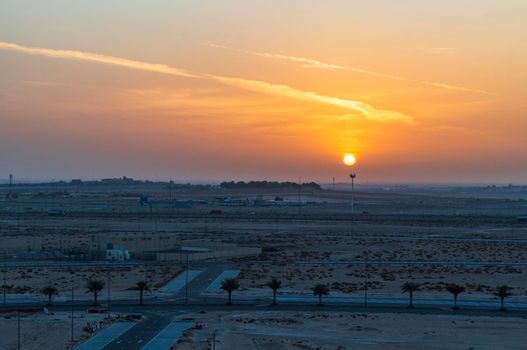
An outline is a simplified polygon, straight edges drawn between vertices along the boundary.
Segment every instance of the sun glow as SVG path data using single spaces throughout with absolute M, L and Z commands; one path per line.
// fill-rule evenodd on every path
M 352 154 L 345 154 L 343 158 L 343 163 L 347 166 L 351 166 L 355 164 L 356 162 L 356 157 Z

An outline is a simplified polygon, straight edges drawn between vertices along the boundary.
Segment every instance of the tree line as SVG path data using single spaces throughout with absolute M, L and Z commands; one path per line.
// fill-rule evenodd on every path
M 220 183 L 220 188 L 227 189 L 269 189 L 273 190 L 284 189 L 296 189 L 317 190 L 321 190 L 321 186 L 315 182 L 303 183 L 301 184 L 293 182 L 264 181 L 250 181 L 246 182 L 242 181 L 235 182 L 231 181 L 229 182 L 224 182 Z
M 98 307 L 98 296 L 105 286 L 104 280 L 98 279 L 87 279 L 85 286 L 86 290 L 93 295 L 93 305 Z M 232 305 L 232 293 L 241 287 L 239 279 L 227 277 L 221 282 L 220 289 L 224 290 L 227 294 L 227 305 Z M 493 295 L 499 298 L 500 302 L 500 311 L 505 311 L 505 299 L 513 295 L 511 286 L 501 285 L 494 288 Z M 401 285 L 401 292 L 409 295 L 409 301 L 408 308 L 414 308 L 414 294 L 420 290 L 421 285 L 414 282 L 408 281 Z M 316 283 L 311 289 L 314 296 L 318 298 L 318 305 L 323 306 L 323 298 L 330 294 L 330 287 L 326 284 L 320 283 Z M 458 296 L 462 293 L 466 291 L 465 287 L 457 284 L 448 284 L 445 288 L 453 297 L 453 310 L 458 310 Z M 130 289 L 138 291 L 139 295 L 139 305 L 143 305 L 144 293 L 151 292 L 151 287 L 148 281 L 140 280 Z M 273 298 L 272 305 L 278 305 L 277 298 L 278 290 L 282 288 L 282 281 L 274 277 L 267 282 L 266 286 L 271 289 Z M 48 307 L 53 304 L 52 297 L 59 294 L 59 290 L 54 285 L 48 285 L 40 291 L 48 297 Z

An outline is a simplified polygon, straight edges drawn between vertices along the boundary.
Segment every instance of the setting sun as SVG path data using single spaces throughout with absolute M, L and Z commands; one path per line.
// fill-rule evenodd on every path
M 352 154 L 346 154 L 343 158 L 343 163 L 347 166 L 351 166 L 355 164 L 356 163 L 356 159 L 354 155 Z

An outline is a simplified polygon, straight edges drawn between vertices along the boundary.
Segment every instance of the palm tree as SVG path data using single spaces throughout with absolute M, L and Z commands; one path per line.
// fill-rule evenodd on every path
M 454 284 L 448 284 L 445 289 L 451 293 L 454 297 L 454 303 L 453 310 L 457 310 L 460 308 L 457 306 L 457 302 L 458 296 L 459 294 L 465 292 L 465 287 L 460 285 Z
M 268 287 L 272 289 L 273 293 L 273 301 L 272 305 L 277 305 L 277 300 L 276 302 L 277 296 L 277 290 L 281 288 L 282 284 L 282 282 L 276 278 L 274 277 L 267 283 Z
M 227 305 L 232 305 L 232 301 L 231 298 L 232 292 L 240 287 L 239 281 L 234 278 L 227 277 L 221 283 L 220 289 L 225 290 L 228 294 L 228 300 Z
M 419 290 L 420 285 L 414 282 L 405 282 L 401 287 L 402 294 L 403 293 L 409 293 L 410 302 L 409 303 L 408 308 L 414 308 L 413 301 L 413 294 L 414 292 Z
M 504 307 L 504 300 L 505 298 L 513 295 L 511 291 L 513 288 L 509 286 L 505 285 L 501 285 L 501 286 L 496 287 L 496 291 L 494 293 L 495 296 L 499 297 L 501 302 L 501 306 L 500 311 L 506 311 L 506 309 Z
M 151 290 L 150 287 L 149 283 L 146 281 L 138 281 L 134 287 L 133 289 L 139 291 L 139 305 L 143 305 L 143 296 L 144 292 L 148 292 Z
M 55 286 L 49 285 L 40 290 L 41 293 L 48 296 L 48 302 L 47 306 L 51 306 L 52 304 L 52 298 L 54 295 L 58 295 L 58 290 Z
M 319 300 L 319 301 L 318 305 L 321 306 L 323 305 L 322 301 L 322 297 L 325 296 L 329 295 L 330 290 L 328 286 L 326 284 L 318 283 L 312 288 L 312 291 L 314 296 L 318 296 Z
M 106 283 L 102 280 L 92 279 L 87 279 L 86 284 L 87 292 L 92 293 L 93 293 L 94 299 L 93 305 L 99 305 L 97 300 L 98 294 L 104 287 Z

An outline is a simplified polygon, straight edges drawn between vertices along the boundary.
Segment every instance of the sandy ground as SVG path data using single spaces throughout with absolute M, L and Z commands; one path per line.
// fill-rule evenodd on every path
M 27 350 L 58 349 L 71 349 L 71 321 L 70 314 L 66 312 L 58 312 L 53 314 L 21 314 L 20 324 L 21 342 L 21 348 Z M 9 314 L 0 314 L 0 327 L 1 331 L 0 342 L 0 349 L 13 350 L 17 348 L 17 338 L 18 322 L 16 313 Z M 78 344 L 93 335 L 83 330 L 88 322 L 103 321 L 103 329 L 116 320 L 107 320 L 104 315 L 90 314 L 76 312 L 74 320 L 74 344 Z
M 376 350 L 385 349 L 417 350 L 424 349 L 472 349 L 476 350 L 517 349 L 525 349 L 524 330 L 527 325 L 527 320 L 523 319 L 500 317 L 431 316 L 423 315 L 395 314 L 358 314 L 319 312 L 315 313 L 273 312 L 251 313 L 219 313 L 186 315 L 187 319 L 205 322 L 205 329 L 189 329 L 176 346 L 180 350 L 211 349 L 213 333 L 216 329 L 216 350 L 254 349 L 271 350 L 302 349 L 333 350 L 356 349 Z
M 107 294 L 108 270 L 79 269 L 39 269 L 17 270 L 9 270 L 7 274 L 7 285 L 11 287 L 7 292 L 11 294 L 31 294 L 41 296 L 45 299 L 47 298 L 39 293 L 40 289 L 48 285 L 54 285 L 59 291 L 59 299 L 64 296 L 69 298 L 73 286 L 78 299 L 79 298 L 91 297 L 86 292 L 86 280 L 92 278 L 104 281 L 106 285 L 100 295 L 101 300 L 105 299 Z M 147 268 L 132 267 L 128 268 L 118 268 L 110 270 L 110 286 L 112 291 L 130 291 L 138 280 L 147 280 L 150 284 L 153 291 L 159 287 L 165 284 L 176 276 L 181 272 L 181 267 L 169 264 L 161 267 L 155 267 L 151 266 Z

